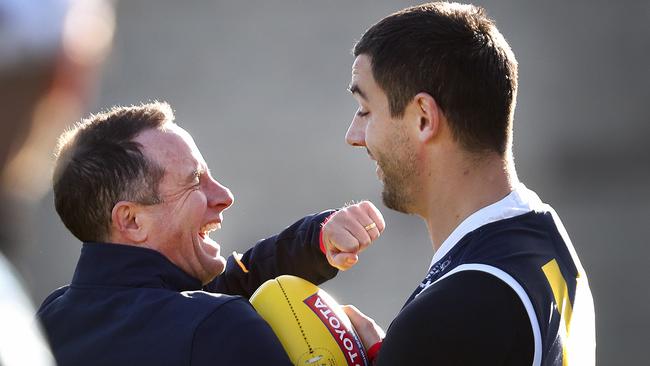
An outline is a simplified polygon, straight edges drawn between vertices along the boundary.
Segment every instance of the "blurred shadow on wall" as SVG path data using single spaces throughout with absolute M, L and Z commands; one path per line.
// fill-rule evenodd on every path
M 112 41 L 114 22 L 112 5 L 102 0 L 50 0 L 44 1 L 0 0 L 0 287 L 0 365 L 54 365 L 54 360 L 34 320 L 34 309 L 14 265 L 22 272 L 22 234 L 14 228 L 26 225 L 20 221 L 29 217 L 30 208 L 43 196 L 49 185 L 51 153 L 64 126 L 80 116 L 92 95 L 99 68 L 109 49 Z

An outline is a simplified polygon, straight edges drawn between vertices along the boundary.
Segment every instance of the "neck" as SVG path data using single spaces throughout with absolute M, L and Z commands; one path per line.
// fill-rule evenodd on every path
M 427 225 L 434 251 L 438 250 L 444 241 L 462 221 L 480 209 L 500 200 L 509 194 L 518 181 L 512 160 L 509 154 L 503 157 L 496 154 L 478 159 L 474 158 L 469 158 L 464 154 L 460 154 L 455 161 L 453 157 L 445 160 L 444 166 L 440 167 L 441 174 L 430 174 L 431 180 L 427 186 L 431 188 L 425 197 L 427 204 L 422 216 Z

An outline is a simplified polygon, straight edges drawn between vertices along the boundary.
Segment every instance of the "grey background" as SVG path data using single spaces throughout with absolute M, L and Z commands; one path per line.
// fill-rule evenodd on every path
M 216 178 L 234 191 L 236 204 L 226 212 L 223 229 L 213 236 L 226 252 L 243 251 L 259 238 L 271 235 L 303 215 L 354 200 L 369 199 L 376 203 L 386 218 L 387 230 L 355 267 L 324 286 L 339 302 L 354 304 L 386 327 L 425 273 L 433 253 L 424 225 L 419 219 L 391 212 L 382 205 L 373 165 L 363 151 L 346 146 L 343 137 L 357 105 L 346 90 L 353 58 L 349 51 L 364 30 L 380 18 L 415 2 L 405 1 L 207 1 L 133 0 L 117 3 L 117 34 L 93 110 L 157 99 L 169 101 L 175 109 L 178 123 L 193 134 Z M 520 88 L 515 123 L 515 155 L 519 177 L 560 213 L 588 273 L 597 310 L 598 365 L 646 364 L 650 325 L 647 259 L 650 255 L 648 244 L 650 161 L 647 139 L 650 134 L 648 107 L 650 79 L 650 1 L 501 1 L 476 1 L 487 8 L 516 54 L 520 65 Z M 67 232 L 54 212 L 50 192 L 26 214 L 19 267 L 38 304 L 53 289 L 69 282 L 81 245 Z M 39 172 L 37 179 L 49 179 L 49 172 Z

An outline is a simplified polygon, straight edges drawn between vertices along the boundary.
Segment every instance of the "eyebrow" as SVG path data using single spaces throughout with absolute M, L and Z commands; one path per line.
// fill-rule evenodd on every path
M 367 96 L 366 95 L 360 88 L 357 83 L 354 83 L 348 86 L 348 90 L 350 93 L 359 95 L 362 98 L 366 100 L 368 100 Z

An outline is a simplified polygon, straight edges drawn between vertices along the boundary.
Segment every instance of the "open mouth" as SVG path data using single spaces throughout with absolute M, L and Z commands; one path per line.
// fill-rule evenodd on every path
M 219 222 L 213 222 L 205 224 L 201 227 L 199 232 L 199 236 L 203 239 L 209 238 L 209 234 L 212 232 L 217 230 L 221 228 L 221 223 Z

